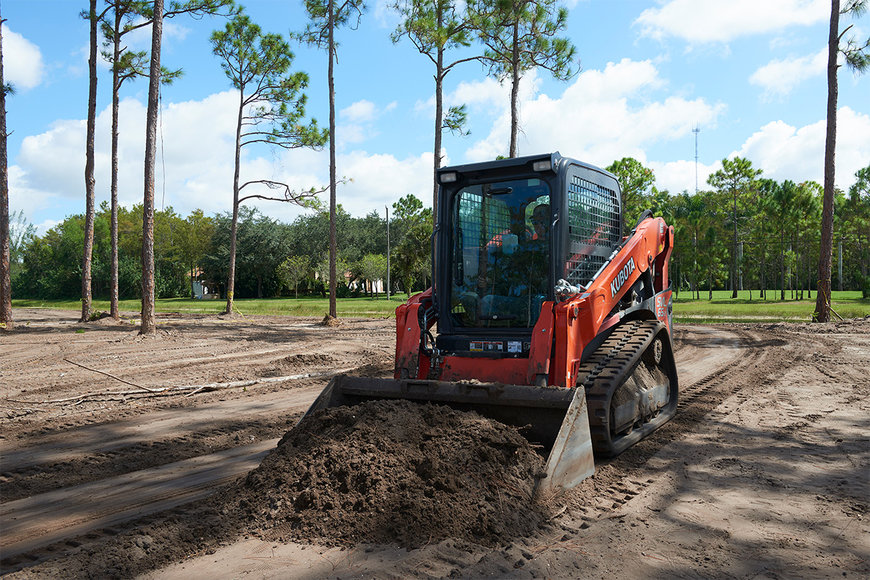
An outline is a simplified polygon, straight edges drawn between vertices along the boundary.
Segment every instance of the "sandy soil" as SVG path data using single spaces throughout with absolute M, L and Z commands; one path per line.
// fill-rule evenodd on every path
M 393 321 L 347 320 L 329 329 L 312 320 L 272 317 L 163 316 L 158 337 L 142 339 L 133 326 L 102 321 L 85 325 L 75 323 L 76 313 L 17 309 L 15 333 L 0 333 L 0 517 L 0 571 L 14 577 L 248 577 L 261 578 L 598 577 L 862 578 L 870 574 L 870 413 L 870 319 L 833 324 L 718 325 L 682 327 L 675 333 L 682 399 L 676 419 L 617 459 L 598 463 L 596 475 L 533 516 L 544 515 L 532 530 L 518 526 L 505 536 L 476 538 L 463 529 L 403 548 L 403 542 L 318 544 L 294 531 L 283 542 L 268 533 L 274 522 L 235 525 L 236 511 L 214 520 L 214 498 L 195 500 L 225 483 L 217 498 L 243 484 L 248 465 L 205 481 L 199 495 L 142 508 L 147 489 L 121 493 L 115 503 L 129 503 L 129 510 L 81 528 L 79 518 L 121 481 L 155 482 L 157 471 L 192 475 L 186 467 L 234 454 L 257 460 L 290 428 L 336 370 L 382 377 L 392 373 Z M 26 540 L 16 530 L 34 523 L 22 507 L 28 502 L 42 508 L 39 535 Z M 483 513 L 505 499 L 485 491 L 473 507 Z M 457 513 L 473 513 L 466 495 Z M 77 510 L 46 509 L 46 505 L 78 506 Z M 427 522 L 413 528 L 418 541 Z M 354 490 L 362 504 L 373 498 Z M 182 479 L 172 475 L 164 487 Z

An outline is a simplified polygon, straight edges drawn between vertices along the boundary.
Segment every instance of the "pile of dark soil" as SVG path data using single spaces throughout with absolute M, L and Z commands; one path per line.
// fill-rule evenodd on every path
M 274 540 L 315 541 L 336 546 L 360 543 L 395 543 L 410 549 L 451 537 L 491 546 L 531 533 L 545 518 L 542 507 L 531 501 L 536 477 L 543 469 L 543 460 L 516 429 L 484 418 L 473 412 L 458 412 L 447 407 L 403 401 L 372 401 L 353 407 L 339 407 L 319 411 L 288 432 L 275 449 L 243 482 L 223 496 L 223 514 L 232 514 L 251 534 Z

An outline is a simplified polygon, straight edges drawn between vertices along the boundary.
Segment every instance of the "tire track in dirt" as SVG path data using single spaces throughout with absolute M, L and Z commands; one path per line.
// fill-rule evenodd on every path
M 199 406 L 165 409 L 124 420 L 68 429 L 35 438 L 25 448 L 0 440 L 0 455 L 3 459 L 0 474 L 0 497 L 8 501 L 94 480 L 197 456 L 248 443 L 278 437 L 291 428 L 324 387 L 330 376 L 355 369 L 336 369 L 327 372 L 309 373 L 298 379 L 279 377 L 262 381 L 280 385 L 280 390 L 266 393 L 255 387 L 245 397 L 210 402 Z M 306 360 L 317 355 L 306 355 Z
M 96 371 L 108 372 L 126 381 L 151 388 L 195 384 L 218 383 L 255 378 L 273 377 L 311 370 L 315 371 L 350 367 L 392 358 L 393 336 L 385 331 L 393 325 L 387 320 L 348 320 L 336 328 L 324 328 L 313 322 L 300 323 L 281 317 L 236 321 L 232 325 L 206 317 L 190 317 L 159 326 L 157 337 L 143 339 L 128 325 L 91 326 L 70 323 L 71 313 L 47 313 L 31 310 L 21 314 L 23 323 L 13 340 L 0 340 L 0 442 L 30 439 L 52 432 L 144 413 L 162 407 L 181 405 L 189 407 L 219 397 L 198 395 L 195 399 L 168 401 L 90 401 L 51 407 L 43 403 L 88 392 L 117 390 L 125 385 Z M 295 355 L 313 353 L 333 355 L 330 361 L 303 365 L 287 361 Z M 26 326 L 28 315 L 45 327 L 41 329 Z M 66 362 L 64 358 L 94 369 L 90 371 Z M 219 398 L 239 396 L 227 393 Z
M 0 442 L 0 453 L 3 457 L 4 475 L 28 468 L 66 460 L 96 453 L 104 453 L 145 442 L 178 437 L 200 431 L 213 423 L 221 424 L 247 417 L 294 413 L 303 411 L 323 388 L 323 379 L 295 389 L 282 391 L 248 399 L 236 399 L 211 403 L 193 408 L 169 409 L 124 421 L 90 426 L 43 437 L 31 446 L 12 449 Z
M 241 446 L 215 453 L 99 481 L 0 504 L 0 517 L 5 523 L 0 551 L 3 555 L 3 566 L 14 561 L 15 557 L 43 546 L 152 513 L 170 509 L 211 495 L 217 488 L 256 467 L 267 452 L 277 444 L 278 439 L 270 439 L 256 444 Z
M 180 349 L 186 356 L 175 356 L 162 350 L 135 353 L 117 352 L 96 358 L 87 352 L 67 352 L 63 354 L 64 361 L 44 366 L 37 371 L 28 371 L 28 381 L 33 385 L 45 385 L 57 381 L 58 377 L 63 377 L 65 387 L 84 387 L 91 390 L 114 387 L 123 384 L 101 373 L 107 372 L 133 383 L 148 387 L 174 386 L 179 383 L 175 373 L 179 367 L 195 368 L 198 375 L 204 378 L 224 373 L 228 363 L 236 366 L 235 374 L 251 374 L 246 369 L 253 369 L 279 361 L 290 355 L 303 351 L 303 347 L 285 347 L 217 353 L 212 350 L 191 356 L 191 348 Z M 30 389 L 31 393 L 47 392 L 51 389 Z M 94 370 L 89 370 L 75 365 L 83 365 Z M 35 360 L 26 364 L 33 364 L 40 361 Z
M 567 504 L 579 513 L 583 523 L 580 529 L 585 529 L 598 520 L 609 517 L 655 482 L 660 470 L 647 468 L 647 463 L 667 444 L 696 429 L 708 414 L 727 398 L 752 386 L 771 372 L 771 358 L 775 366 L 788 364 L 787 359 L 768 351 L 774 347 L 768 344 L 762 349 L 754 346 L 758 341 L 755 334 L 732 328 L 714 327 L 692 327 L 691 334 L 698 337 L 690 344 L 678 340 L 676 347 L 680 385 L 679 403 L 676 416 L 662 427 L 615 458 L 607 460 L 596 460 L 596 475 L 567 494 Z
M 759 332 L 737 327 L 728 328 L 712 327 L 712 344 L 718 345 L 715 349 L 730 348 L 733 355 L 723 359 L 716 355 L 721 366 L 700 376 L 687 385 L 681 382 L 680 399 L 677 414 L 670 422 L 616 458 L 596 463 L 596 475 L 568 495 L 568 506 L 579 513 L 583 529 L 600 520 L 618 517 L 622 507 L 655 482 L 661 473 L 673 469 L 673 465 L 661 465 L 658 460 L 653 462 L 659 451 L 670 443 L 696 430 L 705 421 L 714 419 L 717 407 L 733 397 L 732 405 L 738 407 L 752 398 L 754 391 L 798 362 L 812 357 L 815 351 L 832 349 L 824 339 L 801 334 L 801 342 L 791 342 L 778 337 L 772 338 Z M 689 377 L 697 373 L 697 364 L 705 359 L 688 349 L 684 353 L 692 356 L 682 360 L 683 369 Z M 726 338 L 720 332 L 730 334 L 732 338 Z

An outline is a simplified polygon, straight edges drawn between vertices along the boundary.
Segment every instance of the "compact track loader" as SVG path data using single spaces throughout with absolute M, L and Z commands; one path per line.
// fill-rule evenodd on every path
M 620 186 L 613 174 L 556 153 L 442 168 L 436 173 L 440 186 L 432 252 L 434 286 L 398 307 L 394 380 L 336 376 L 307 412 L 374 399 L 400 398 L 473 410 L 496 420 L 523 427 L 523 433 L 547 452 L 546 474 L 537 485 L 539 494 L 573 487 L 594 472 L 593 453 L 603 457 L 616 456 L 670 419 L 676 412 L 678 384 L 672 345 L 672 295 L 667 268 L 674 241 L 673 229 L 647 211 L 624 238 Z

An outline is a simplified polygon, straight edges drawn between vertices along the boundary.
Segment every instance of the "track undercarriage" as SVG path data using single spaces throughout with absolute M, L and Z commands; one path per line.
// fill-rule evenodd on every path
M 590 427 L 594 450 L 597 455 L 608 457 L 617 455 L 656 429 L 675 415 L 677 404 L 678 383 L 670 341 L 665 325 L 657 321 L 631 321 L 615 329 L 590 358 L 578 369 L 577 386 L 585 389 L 590 419 Z

